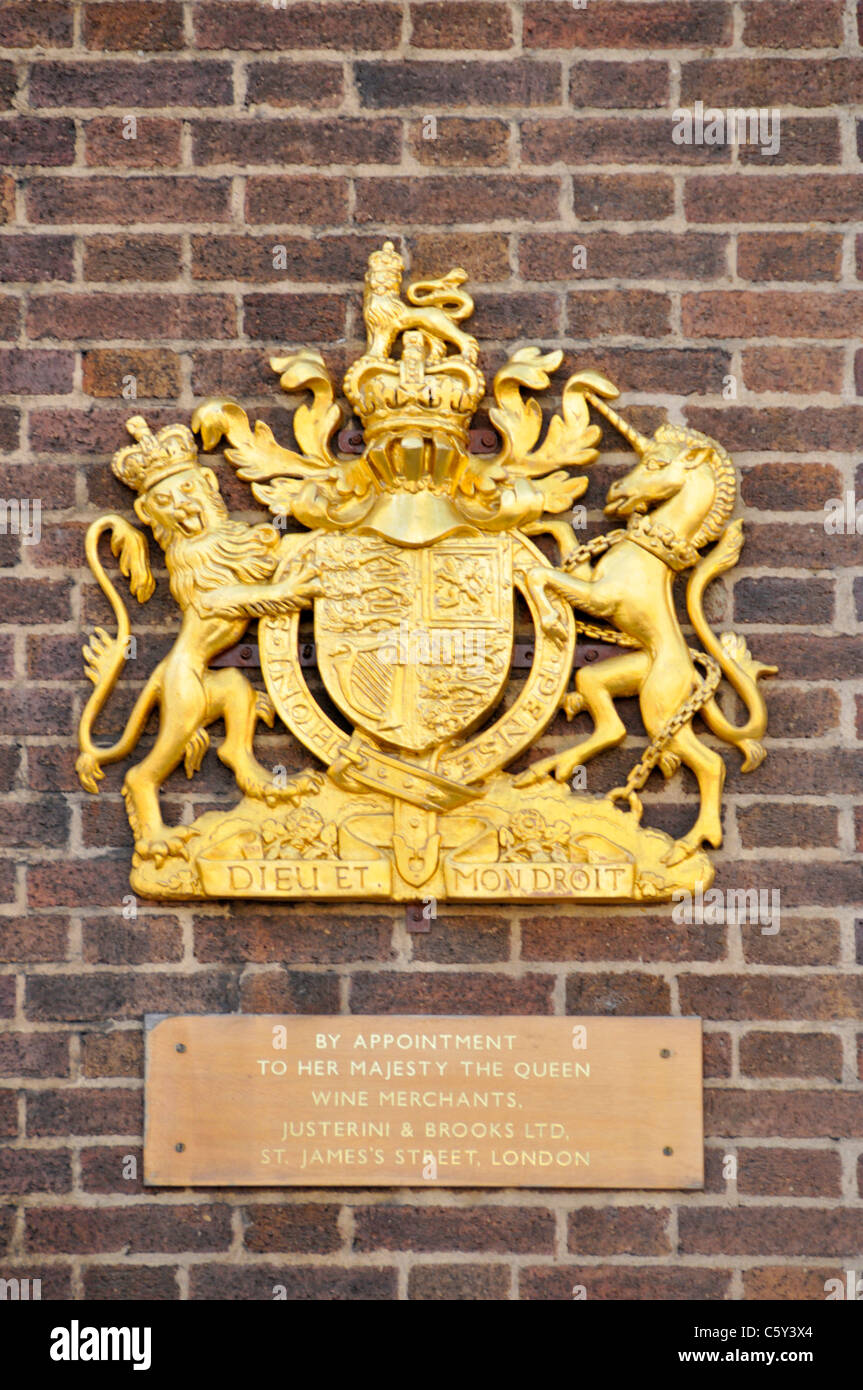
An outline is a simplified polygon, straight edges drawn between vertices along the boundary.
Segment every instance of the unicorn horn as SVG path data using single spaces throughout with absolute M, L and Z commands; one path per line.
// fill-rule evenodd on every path
M 619 393 L 616 387 L 596 372 L 588 371 L 573 377 L 568 385 L 574 385 L 584 396 L 627 440 L 639 454 L 643 455 L 651 441 L 643 435 L 611 407 L 603 397 L 617 397 Z

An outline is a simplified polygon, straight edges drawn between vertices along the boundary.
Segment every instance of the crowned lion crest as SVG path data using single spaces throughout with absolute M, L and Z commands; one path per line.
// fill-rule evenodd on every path
M 146 532 L 118 513 L 100 517 L 87 530 L 86 557 L 114 613 L 116 632 L 96 629 L 83 651 L 94 688 L 80 722 L 77 772 L 86 790 L 97 793 L 107 765 L 127 760 L 152 724 L 153 746 L 126 771 L 122 786 L 135 841 L 131 886 L 153 898 L 219 897 L 492 900 L 656 900 L 713 880 L 705 846 L 719 846 L 725 761 L 714 740 L 738 750 L 746 773 L 761 764 L 767 715 L 759 680 L 775 670 L 755 660 L 737 633 L 714 634 L 702 609 L 706 585 L 737 563 L 743 541 L 734 464 L 719 442 L 681 425 L 666 424 L 646 438 L 613 407 L 618 388 L 591 369 L 571 375 L 547 430 L 532 392 L 547 388 L 563 354 L 521 347 L 495 375 L 490 419 L 501 440 L 495 454 L 471 452 L 470 423 L 485 393 L 477 342 L 462 326 L 474 310 L 461 269 L 402 288 L 404 261 L 390 241 L 369 257 L 363 303 L 368 345 L 344 376 L 343 392 L 363 426 L 363 452 L 345 457 L 333 441 L 343 418 L 322 355 L 307 347 L 270 359 L 283 391 L 310 394 L 293 415 L 295 447 L 286 447 L 231 399 L 209 399 L 184 423 L 153 431 L 139 415 L 127 421 L 132 442 L 113 457 L 113 473 L 137 494 L 133 511 L 164 552 L 169 585 L 181 619 L 177 640 L 149 677 L 114 745 L 96 743 L 94 727 L 124 670 L 132 631 L 126 606 L 99 554 L 105 535 L 137 601 L 148 602 L 155 588 Z M 167 825 L 159 793 L 180 764 L 191 779 L 210 753 L 212 725 L 223 722 L 216 754 L 236 777 L 238 803 L 181 825 Z M 591 413 L 612 425 L 636 454 L 635 464 L 609 487 L 604 510 L 614 528 L 581 544 L 572 525 L 572 506 L 586 490 L 601 431 Z M 699 794 L 691 826 L 677 839 L 645 825 L 641 793 L 653 772 L 670 779 L 683 764 L 695 775 Z M 649 741 L 620 786 L 591 791 L 593 759 L 627 737 L 615 701 L 636 695 Z M 273 519 L 251 526 L 232 520 L 204 454 L 225 441 L 225 456 Z M 255 755 L 256 726 L 278 719 L 311 757 L 307 768 L 291 776 Z M 221 659 L 246 637 L 256 621 L 263 686 Z M 563 748 L 531 761 L 530 751 L 558 714 L 578 723 Z M 532 623 L 530 669 L 512 667 L 518 605 Z M 302 611 L 311 610 L 319 685 L 299 659 Z M 582 638 L 606 643 L 616 654 L 573 671 Z M 723 682 L 739 697 L 746 714 L 735 724 L 718 703 Z M 675 608 L 675 587 L 683 579 L 693 640 L 684 635 Z

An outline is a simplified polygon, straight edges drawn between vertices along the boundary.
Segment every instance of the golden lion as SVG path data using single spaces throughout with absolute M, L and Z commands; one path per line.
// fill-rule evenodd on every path
M 478 361 L 478 342 L 456 325 L 472 314 L 474 305 L 470 295 L 458 288 L 468 278 L 464 269 L 454 269 L 441 279 L 415 282 L 406 289 L 406 296 L 414 308 L 409 307 L 400 299 L 404 262 L 388 240 L 381 250 L 371 254 L 365 280 L 363 310 L 367 333 L 366 356 L 387 359 L 395 341 L 402 331 L 414 330 L 422 332 L 430 363 L 441 360 L 448 342 L 473 364 Z
M 207 670 L 210 660 L 242 639 L 251 617 L 279 613 L 306 605 L 319 592 L 313 567 L 290 561 L 290 539 L 268 524 L 249 526 L 231 520 L 212 471 L 198 464 L 194 435 L 184 426 L 168 426 L 154 437 L 142 417 L 133 417 L 126 426 L 139 443 L 115 454 L 112 466 L 116 475 L 139 491 L 134 510 L 150 527 L 164 551 L 171 592 L 183 613 L 182 629 L 169 654 L 157 665 L 138 698 L 120 740 L 107 749 L 94 745 L 91 729 L 116 684 L 126 660 L 130 630 L 126 607 L 98 558 L 98 543 L 103 532 L 111 533 L 113 550 L 138 602 L 147 602 L 155 588 L 145 536 L 118 514 L 105 515 L 89 527 L 86 540 L 87 559 L 118 620 L 117 638 L 98 628 L 84 648 L 87 673 L 96 686 L 81 718 L 77 771 L 84 789 L 97 793 L 104 765 L 124 759 L 137 744 L 153 707 L 160 706 L 159 732 L 152 750 L 125 777 L 123 789 L 139 855 L 161 864 L 169 854 L 185 854 L 186 827 L 167 828 L 162 820 L 158 790 L 182 759 L 189 778 L 199 768 L 210 742 L 206 726 L 223 717 L 227 734 L 217 754 L 234 772 L 241 791 L 269 802 L 296 796 L 297 784 L 279 785 L 252 754 L 253 737 L 258 718 L 272 726 L 275 712 L 268 695 L 255 690 L 239 669 Z

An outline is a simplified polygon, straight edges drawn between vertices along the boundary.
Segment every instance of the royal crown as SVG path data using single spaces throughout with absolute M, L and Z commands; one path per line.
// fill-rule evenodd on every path
M 478 343 L 458 325 L 474 311 L 473 299 L 460 288 L 467 277 L 463 269 L 454 269 L 441 279 L 414 282 L 406 289 L 407 304 L 400 298 L 404 262 L 390 241 L 371 254 L 365 279 L 363 310 L 368 339 L 366 353 L 350 366 L 344 380 L 344 392 L 363 424 L 366 441 L 407 432 L 427 435 L 442 432 L 463 446 L 467 444 L 470 421 L 484 395 L 485 381 L 477 365 Z M 391 355 L 401 337 L 401 356 Z
M 127 430 L 137 442 L 118 451 L 112 459 L 112 469 L 116 477 L 139 492 L 145 492 L 170 475 L 193 466 L 197 460 L 196 441 L 191 430 L 180 424 L 172 424 L 164 427 L 155 435 L 142 416 L 134 416 L 126 422 Z

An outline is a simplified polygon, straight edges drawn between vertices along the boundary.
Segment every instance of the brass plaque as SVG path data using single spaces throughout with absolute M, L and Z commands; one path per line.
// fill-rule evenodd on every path
M 570 1017 L 282 1016 L 176 1016 L 149 1021 L 146 1086 L 145 1182 L 153 1186 L 185 1186 L 685 1188 L 703 1187 L 701 1020 L 697 1019 Z

